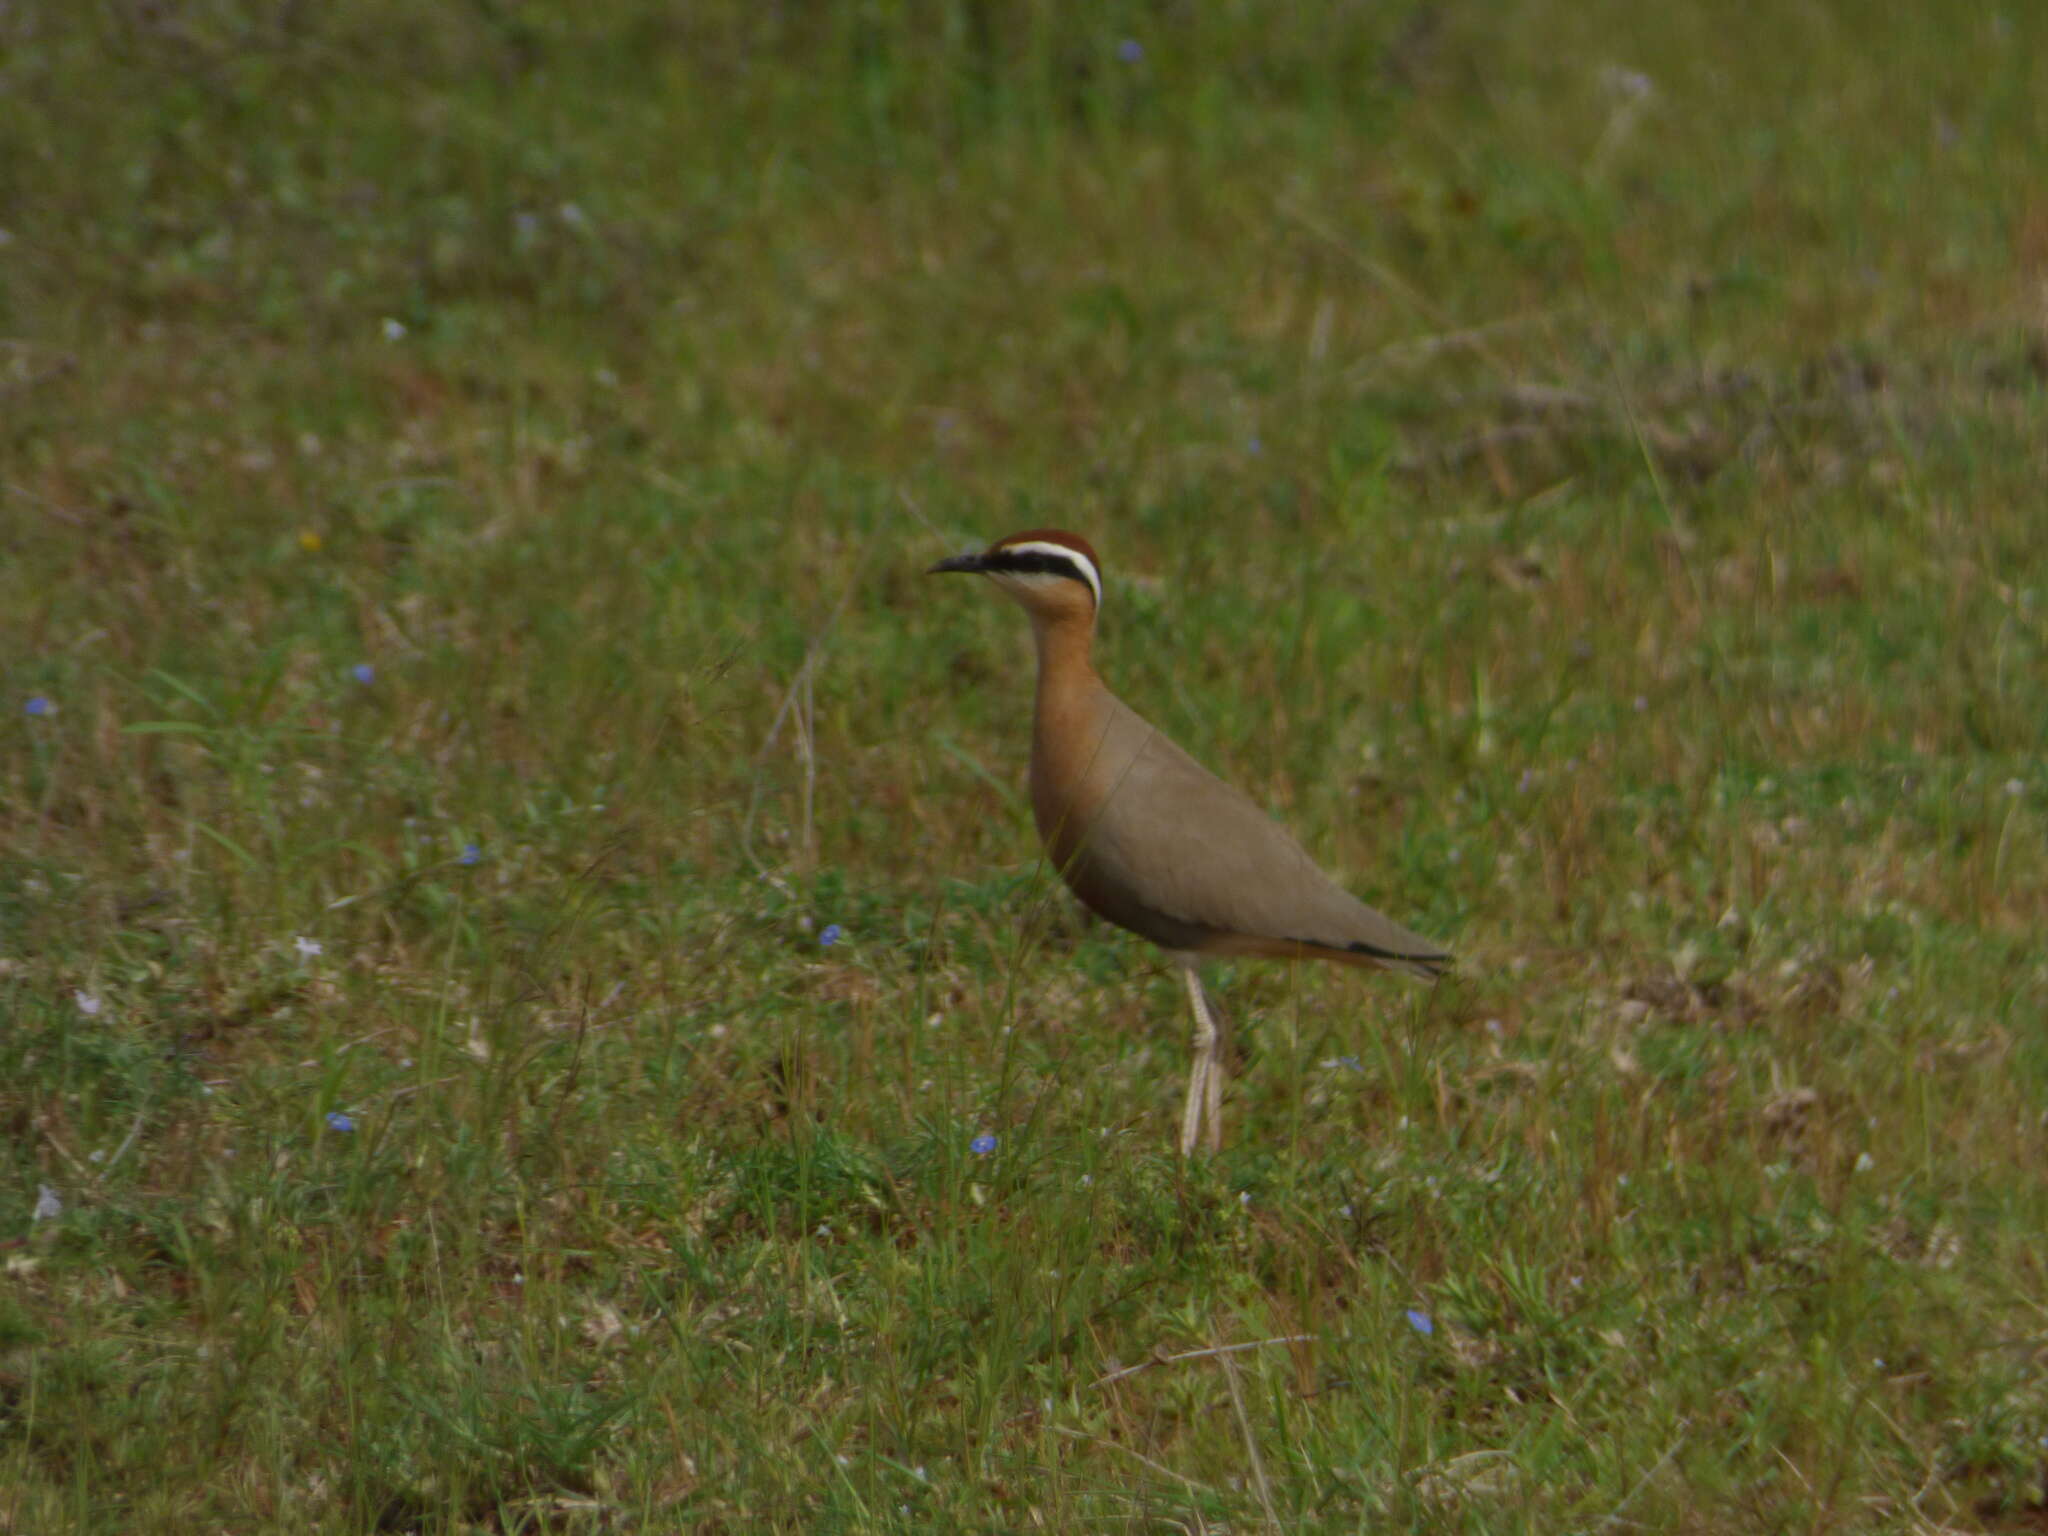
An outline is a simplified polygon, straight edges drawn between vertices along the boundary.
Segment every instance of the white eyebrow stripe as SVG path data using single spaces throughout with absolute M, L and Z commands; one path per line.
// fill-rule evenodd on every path
M 1003 545 L 1003 553 L 1029 553 L 1064 557 L 1078 567 L 1092 591 L 1097 608 L 1101 608 L 1103 595 L 1099 575 L 1092 561 L 1078 551 L 1067 545 L 1046 541 L 1035 540 L 1022 543 Z

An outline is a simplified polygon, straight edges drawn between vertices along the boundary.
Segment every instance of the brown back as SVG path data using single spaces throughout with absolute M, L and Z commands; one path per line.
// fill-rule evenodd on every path
M 1429 976 L 1441 973 L 1450 958 L 1444 950 L 1365 905 L 1328 878 L 1289 833 L 1247 797 L 1212 774 L 1112 695 L 1090 671 L 1067 687 L 1048 687 L 1042 670 L 1032 765 L 1032 798 L 1040 836 L 1071 889 L 1098 914 L 1167 948 L 1229 954 L 1323 958 Z

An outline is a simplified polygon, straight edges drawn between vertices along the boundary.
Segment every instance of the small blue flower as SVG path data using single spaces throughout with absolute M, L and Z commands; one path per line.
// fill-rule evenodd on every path
M 26 714 L 32 717 L 39 717 L 46 716 L 52 712 L 53 706 L 47 697 L 40 695 L 30 696 L 24 707 Z
M 1124 38 L 1117 46 L 1117 56 L 1124 64 L 1135 65 L 1144 59 L 1144 49 L 1142 44 L 1134 38 Z
M 979 1156 L 986 1156 L 995 1152 L 998 1146 L 998 1140 L 993 1134 L 983 1133 L 974 1137 L 969 1144 L 970 1151 Z
M 1406 1322 L 1417 1332 L 1425 1336 L 1433 1335 L 1435 1326 L 1433 1321 L 1427 1313 L 1409 1308 L 1405 1313 Z
M 375 669 L 371 664 L 364 662 L 355 664 L 351 670 L 351 674 L 355 681 L 364 685 L 371 684 L 375 678 Z
M 481 861 L 481 852 L 478 844 L 470 843 L 464 845 L 458 859 L 458 863 L 465 866 L 473 866 Z
M 356 1130 L 356 1121 L 349 1115 L 340 1111 L 330 1111 L 325 1118 L 325 1123 L 329 1129 L 338 1133 L 348 1133 Z
M 1252 456 L 1260 456 L 1263 452 L 1263 443 L 1260 435 L 1252 434 L 1246 442 L 1246 451 Z
M 819 936 L 820 946 L 829 948 L 839 942 L 843 935 L 843 931 L 839 924 L 828 924 L 821 932 Z

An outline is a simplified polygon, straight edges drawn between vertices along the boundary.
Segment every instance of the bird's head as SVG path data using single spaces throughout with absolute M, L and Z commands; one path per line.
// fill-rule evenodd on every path
M 968 572 L 986 575 L 1027 610 L 1035 620 L 1074 619 L 1090 622 L 1101 603 L 1102 592 L 1099 563 L 1089 542 L 1075 533 L 1054 529 L 1032 529 L 1007 536 L 981 552 L 942 560 L 927 573 Z

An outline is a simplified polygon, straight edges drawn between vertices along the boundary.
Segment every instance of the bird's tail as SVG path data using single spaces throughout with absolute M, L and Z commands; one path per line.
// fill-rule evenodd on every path
M 1397 952 L 1355 942 L 1347 950 L 1361 957 L 1365 963 L 1372 964 L 1423 980 L 1433 981 L 1445 975 L 1454 965 L 1454 957 L 1448 951 L 1432 950 Z

